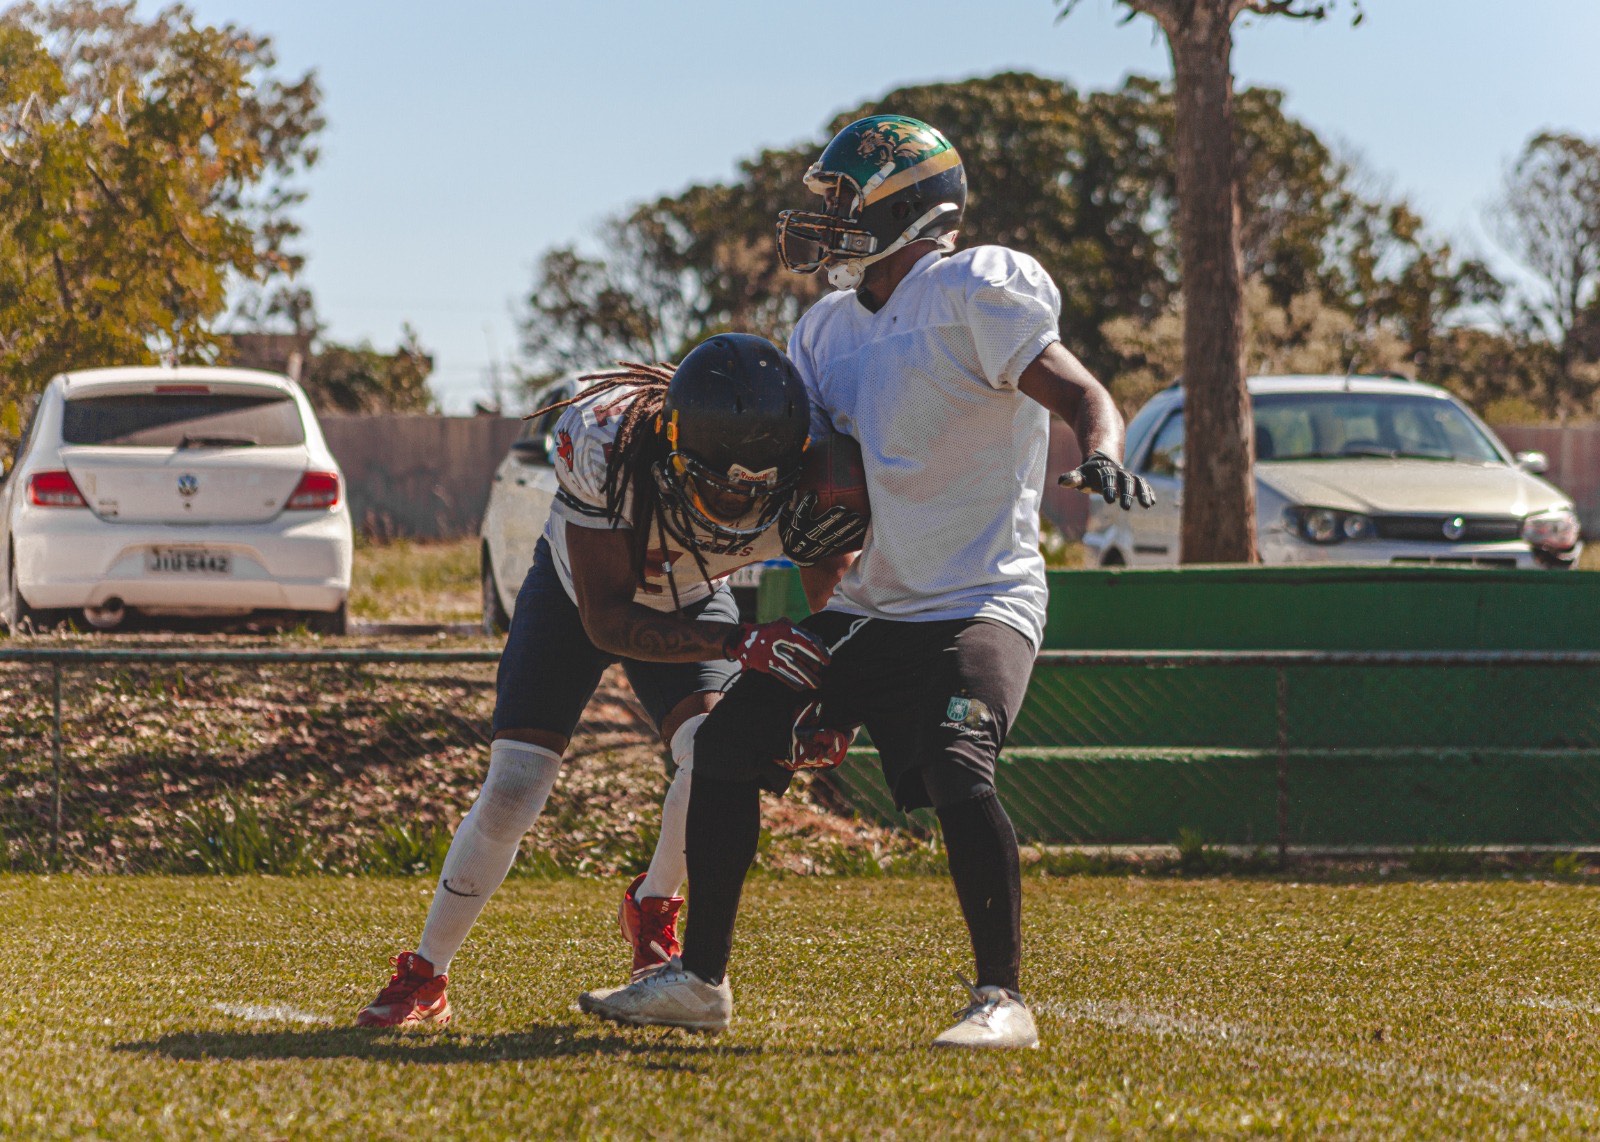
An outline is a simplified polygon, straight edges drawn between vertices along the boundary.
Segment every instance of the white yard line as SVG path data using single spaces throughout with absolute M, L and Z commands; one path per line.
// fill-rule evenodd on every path
M 284 1004 L 248 1004 L 219 1002 L 214 1004 L 216 1009 L 236 1018 L 259 1022 L 286 1022 L 304 1024 L 333 1024 L 333 1018 L 300 1010 Z
M 1600 1106 L 1546 1091 L 1525 1082 L 1501 1082 L 1460 1073 L 1440 1071 L 1399 1062 L 1371 1060 L 1337 1050 L 1304 1048 L 1272 1041 L 1273 1031 L 1255 1025 L 1230 1023 L 1198 1016 L 1175 1015 L 1126 1003 L 1088 1000 L 1074 1003 L 1043 1005 L 1042 1011 L 1071 1020 L 1088 1022 L 1141 1034 L 1169 1036 L 1226 1045 L 1258 1057 L 1281 1062 L 1352 1071 L 1361 1075 L 1414 1087 L 1448 1091 L 1456 1095 L 1477 1097 L 1511 1105 L 1532 1105 L 1553 1113 L 1600 1117 Z M 1558 1006 L 1571 1001 L 1550 1001 L 1537 1006 Z
M 1511 1000 L 1515 1005 L 1524 1007 L 1591 1014 L 1600 1014 L 1600 1004 L 1573 1000 L 1560 997 L 1527 997 Z

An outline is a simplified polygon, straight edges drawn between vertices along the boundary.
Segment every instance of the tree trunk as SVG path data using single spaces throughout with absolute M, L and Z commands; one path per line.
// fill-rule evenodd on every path
M 1180 554 L 1183 563 L 1248 563 L 1256 561 L 1253 417 L 1244 378 L 1243 279 L 1236 178 L 1231 69 L 1231 5 L 1225 0 L 1193 0 L 1185 18 L 1166 28 L 1175 71 L 1178 218 L 1184 309 L 1185 462 Z

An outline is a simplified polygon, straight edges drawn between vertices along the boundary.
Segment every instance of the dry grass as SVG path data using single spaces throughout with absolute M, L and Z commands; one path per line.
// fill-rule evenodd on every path
M 481 618 L 479 543 L 473 538 L 445 542 L 424 543 L 401 540 L 385 543 L 359 541 L 355 552 L 349 609 L 350 617 L 368 621 L 442 623 L 451 622 L 475 622 Z

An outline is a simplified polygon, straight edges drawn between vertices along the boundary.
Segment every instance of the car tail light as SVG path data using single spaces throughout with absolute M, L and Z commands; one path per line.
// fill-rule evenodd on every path
M 180 384 L 169 383 L 155 385 L 153 390 L 155 394 L 176 395 L 209 395 L 211 391 L 210 386 L 205 384 Z
M 333 472 L 306 471 L 286 503 L 286 508 L 290 510 L 303 510 L 326 509 L 335 506 L 339 500 L 340 483 L 338 474 Z
M 28 484 L 29 498 L 34 505 L 45 507 L 85 508 L 88 506 L 70 473 L 64 470 L 39 471 L 30 476 Z

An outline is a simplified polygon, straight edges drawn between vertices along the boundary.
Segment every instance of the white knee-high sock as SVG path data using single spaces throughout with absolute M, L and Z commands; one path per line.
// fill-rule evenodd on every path
M 488 777 L 471 809 L 457 830 L 442 867 L 441 876 L 417 953 L 432 964 L 436 973 L 445 971 L 493 892 L 500 886 L 514 861 L 522 836 L 534 825 L 554 785 L 561 757 L 548 749 L 517 741 L 499 739 L 492 742 Z
M 701 714 L 687 719 L 674 734 L 670 746 L 677 769 L 662 806 L 662 819 L 659 837 L 646 877 L 635 895 L 639 898 L 676 896 L 687 874 L 685 847 L 685 832 L 690 790 L 694 735 L 707 715 Z

